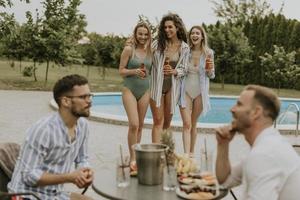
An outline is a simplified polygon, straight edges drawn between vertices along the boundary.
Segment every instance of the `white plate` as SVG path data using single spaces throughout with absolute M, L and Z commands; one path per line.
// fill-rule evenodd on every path
M 194 200 L 212 200 L 216 198 L 218 196 L 211 195 L 213 194 L 208 192 L 204 192 L 192 193 L 188 194 L 180 190 L 179 186 L 176 190 L 176 194 L 180 197 L 185 198 L 183 199 Z M 205 195 L 209 195 L 207 196 L 205 198 Z M 200 196 L 201 195 L 203 196 Z

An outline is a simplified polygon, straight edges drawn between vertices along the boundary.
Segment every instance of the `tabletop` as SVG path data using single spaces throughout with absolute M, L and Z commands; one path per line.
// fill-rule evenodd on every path
M 171 199 L 174 200 L 179 199 L 177 200 L 183 199 L 176 195 L 175 191 L 165 191 L 162 189 L 162 185 L 157 185 L 153 186 L 143 185 L 139 184 L 137 177 L 132 177 L 130 180 L 130 184 L 128 187 L 124 188 L 117 187 L 116 178 L 116 172 L 115 167 L 111 166 L 104 166 L 96 170 L 94 180 L 92 187 L 94 191 L 100 195 L 109 199 L 120 200 L 140 200 L 138 199 L 149 200 L 157 199 L 162 200 L 167 200 Z M 220 199 L 227 195 L 228 191 L 226 189 L 225 191 L 221 191 L 220 196 L 216 199 Z

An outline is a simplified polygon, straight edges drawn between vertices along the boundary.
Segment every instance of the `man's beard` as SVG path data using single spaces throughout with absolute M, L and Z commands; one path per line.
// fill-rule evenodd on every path
M 245 116 L 247 115 L 237 116 L 234 114 L 233 115 L 234 123 L 232 123 L 233 127 L 232 128 L 236 131 L 242 133 L 242 132 L 250 127 L 251 127 L 251 122 L 250 122 L 248 117 Z M 249 113 L 247 113 L 245 114 L 249 115 L 250 111 Z
M 84 110 L 80 111 L 78 111 L 73 108 L 72 107 L 71 112 L 74 116 L 79 118 L 80 117 L 89 117 L 90 115 L 90 109 L 89 108 L 87 109 L 85 108 Z

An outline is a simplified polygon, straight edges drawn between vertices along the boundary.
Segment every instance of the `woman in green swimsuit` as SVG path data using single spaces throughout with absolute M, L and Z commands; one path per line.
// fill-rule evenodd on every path
M 136 170 L 134 149 L 132 149 L 132 145 L 141 142 L 141 135 L 144 122 L 145 115 L 149 104 L 150 95 L 149 94 L 149 72 L 151 65 L 151 33 L 149 28 L 147 24 L 143 23 L 138 23 L 134 29 L 133 35 L 133 39 L 132 44 L 128 43 L 125 47 L 121 55 L 119 70 L 120 75 L 124 78 L 124 86 L 122 92 L 122 96 L 123 104 L 127 114 L 129 124 L 128 137 L 128 146 L 130 154 L 131 172 Z

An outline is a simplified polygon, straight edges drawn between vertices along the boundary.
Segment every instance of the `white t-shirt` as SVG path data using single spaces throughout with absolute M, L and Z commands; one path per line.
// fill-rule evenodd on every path
M 276 129 L 270 127 L 263 130 L 256 139 L 246 159 L 231 169 L 231 173 L 223 185 L 224 186 L 230 188 L 242 184 L 243 196 L 244 194 L 243 200 L 300 200 L 300 158 L 293 148 L 280 134 Z

